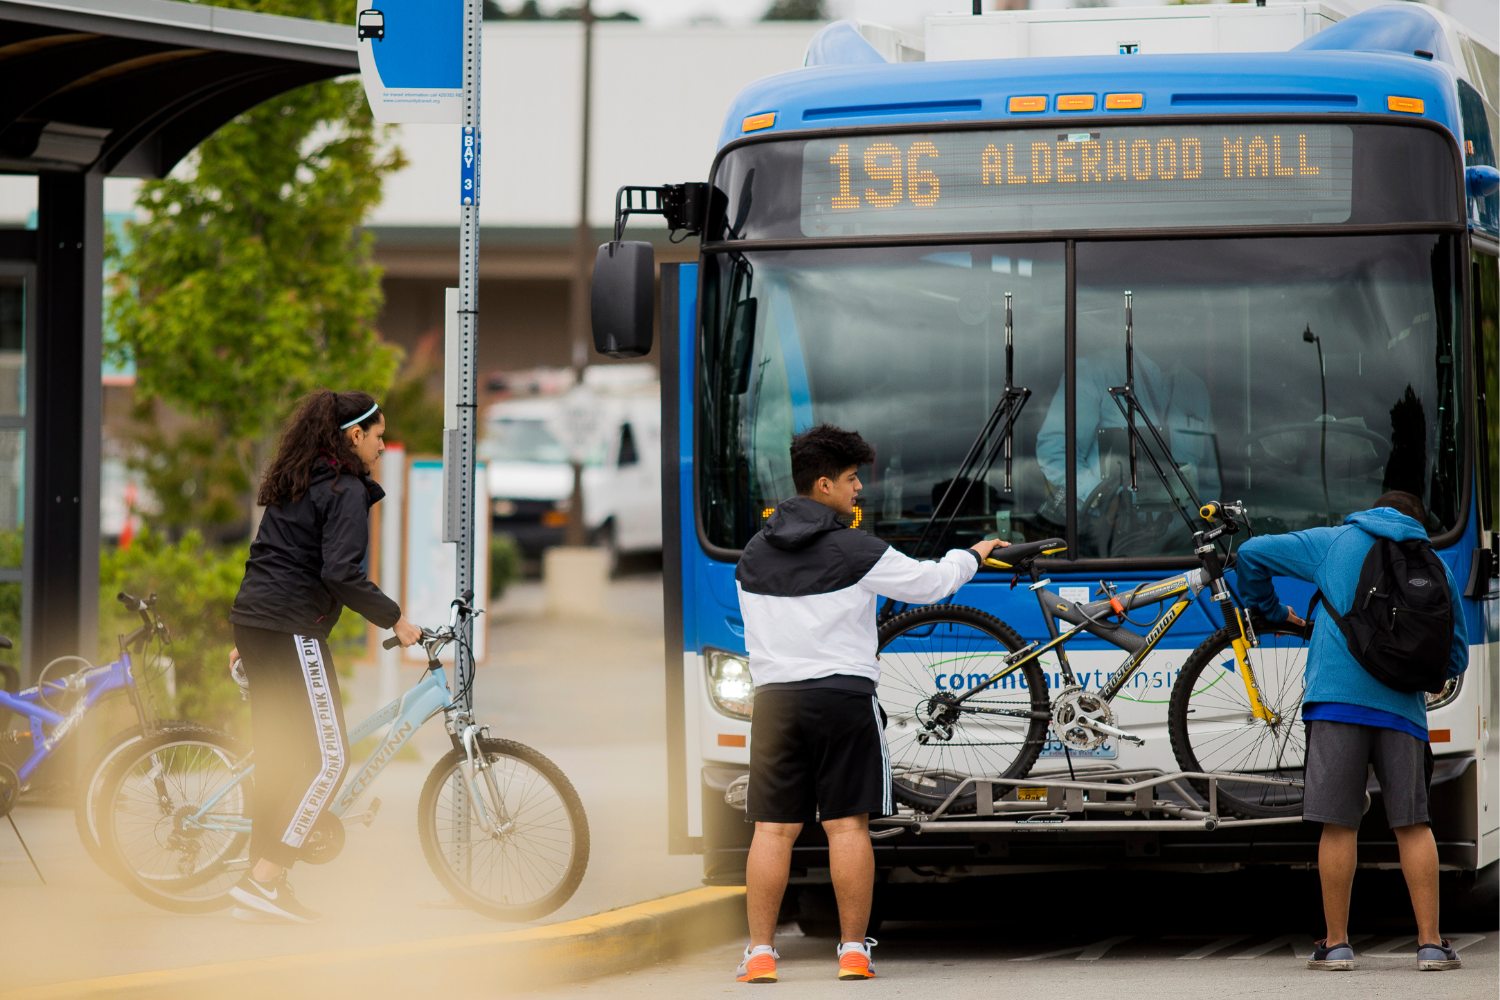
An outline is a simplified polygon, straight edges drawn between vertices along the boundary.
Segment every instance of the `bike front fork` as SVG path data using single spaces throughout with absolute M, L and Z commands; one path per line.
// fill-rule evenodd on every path
M 460 740 L 465 756 L 465 763 L 462 769 L 463 777 L 470 801 L 478 811 L 479 825 L 492 836 L 502 836 L 510 832 L 512 822 L 505 807 L 503 799 L 490 762 L 479 745 L 481 728 L 471 724 L 464 727 L 460 735 Z

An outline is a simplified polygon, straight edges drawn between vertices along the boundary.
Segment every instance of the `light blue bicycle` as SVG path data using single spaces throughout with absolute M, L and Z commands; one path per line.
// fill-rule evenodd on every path
M 495 738 L 473 720 L 467 683 L 454 697 L 438 655 L 451 643 L 462 642 L 477 613 L 464 601 L 455 601 L 449 625 L 437 630 L 423 629 L 421 643 L 429 661 L 423 677 L 408 691 L 353 728 L 350 739 L 355 744 L 387 726 L 384 738 L 359 770 L 342 787 L 334 804 L 318 821 L 303 848 L 302 861 L 321 865 L 341 851 L 347 823 L 373 821 L 381 803 L 375 798 L 362 813 L 352 812 L 362 796 L 421 726 L 441 714 L 453 745 L 427 776 L 418 804 L 418 831 L 426 859 L 439 881 L 467 906 L 503 920 L 529 920 L 553 912 L 572 896 L 583 876 L 591 849 L 587 821 L 578 793 L 554 763 L 527 745 Z M 141 898 L 170 910 L 200 912 L 227 906 L 228 892 L 249 867 L 250 810 L 253 761 L 219 738 L 209 739 L 163 733 L 115 764 L 103 787 L 101 838 L 120 864 L 126 885 Z

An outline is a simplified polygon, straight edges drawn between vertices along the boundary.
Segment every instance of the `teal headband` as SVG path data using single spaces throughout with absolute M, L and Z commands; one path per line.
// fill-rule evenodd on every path
M 341 425 L 339 430 L 347 430 L 361 423 L 376 413 L 379 409 L 378 403 L 374 403 L 366 412 L 355 418 Z

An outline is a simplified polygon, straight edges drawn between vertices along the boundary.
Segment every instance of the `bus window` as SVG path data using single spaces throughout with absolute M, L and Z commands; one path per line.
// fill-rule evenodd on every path
M 1077 393 L 1079 556 L 1133 557 L 1183 551 L 1182 531 L 1165 493 L 1130 495 L 1123 480 L 1118 448 L 1100 430 L 1123 423 L 1106 390 L 1123 379 L 1123 290 L 1134 292 L 1137 396 L 1163 429 L 1179 467 L 1201 496 L 1247 500 L 1260 531 L 1285 531 L 1338 523 L 1388 489 L 1404 489 L 1425 498 L 1434 537 L 1458 524 L 1462 475 L 1455 339 L 1458 311 L 1450 291 L 1454 286 L 1454 240 L 1440 235 L 1372 236 L 1080 244 L 1077 252 L 1078 387 Z M 1139 475 L 1155 479 L 1144 462 Z
M 1478 92 L 1466 82 L 1458 81 L 1458 87 L 1465 146 L 1465 166 L 1485 165 L 1497 166 L 1495 144 L 1496 134 L 1500 127 L 1493 110 L 1486 107 Z M 1472 196 L 1473 221 L 1492 232 L 1500 228 L 1500 193 L 1492 191 L 1475 204 Z
M 860 526 L 910 552 L 1004 390 L 1005 293 L 1013 295 L 1015 382 L 1034 391 L 1013 433 L 1012 491 L 1006 492 L 1002 462 L 968 492 L 948 537 L 928 540 L 928 552 L 998 533 L 1016 540 L 1049 537 L 1058 531 L 1037 516 L 1049 494 L 1034 446 L 1049 400 L 1062 381 L 1064 342 L 1064 254 L 1059 243 L 975 247 L 836 249 L 714 255 L 705 259 L 705 302 L 714 303 L 751 295 L 758 303 L 748 378 L 741 389 L 730 375 L 743 331 L 725 317 L 730 310 L 706 308 L 700 420 L 702 516 L 707 537 L 714 545 L 737 550 L 759 528 L 765 512 L 793 493 L 788 450 L 793 434 L 825 421 L 857 430 L 878 450 L 874 468 L 859 470 L 865 482 Z
M 1473 313 L 1478 396 L 1476 410 L 1476 452 L 1478 456 L 1479 513 L 1481 528 L 1495 532 L 1497 506 L 1500 502 L 1497 492 L 1500 488 L 1500 391 L 1500 344 L 1497 340 L 1497 316 L 1500 312 L 1500 276 L 1495 255 L 1475 251 L 1472 258 Z

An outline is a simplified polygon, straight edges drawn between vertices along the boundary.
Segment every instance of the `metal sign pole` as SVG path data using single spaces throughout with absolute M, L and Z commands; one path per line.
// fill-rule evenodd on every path
M 473 590 L 475 551 L 474 513 L 475 493 L 476 372 L 480 178 L 480 79 L 483 0 L 465 0 L 462 115 L 460 133 L 460 276 L 458 302 L 459 336 L 457 367 L 457 425 L 446 471 L 449 497 L 457 496 L 455 595 L 462 595 Z M 473 619 L 468 620 L 455 655 L 456 691 L 468 693 L 473 669 Z M 469 695 L 464 695 L 464 708 L 470 708 Z

